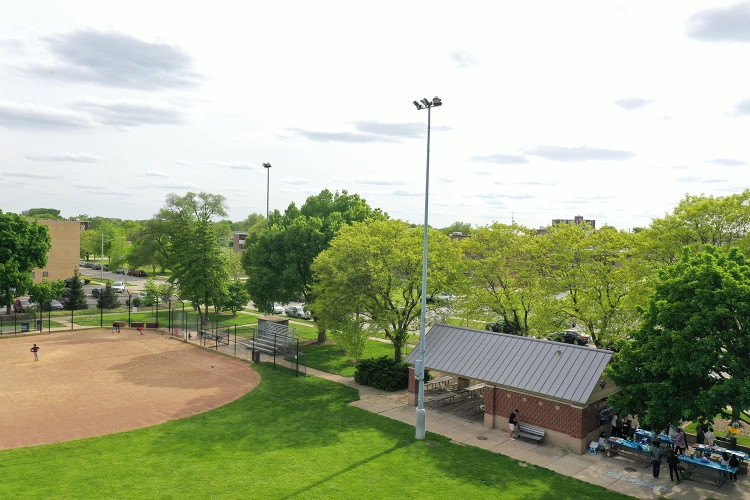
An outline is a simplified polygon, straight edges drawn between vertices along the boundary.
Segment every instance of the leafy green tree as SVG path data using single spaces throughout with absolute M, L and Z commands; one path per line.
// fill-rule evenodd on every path
M 97 299 L 97 307 L 101 309 L 113 309 L 119 307 L 120 303 L 117 295 L 112 288 L 111 283 L 107 283 L 105 287 L 101 288 L 99 295 Z
M 229 311 L 234 315 L 236 315 L 238 310 L 242 310 L 247 305 L 250 300 L 250 297 L 245 285 L 242 281 L 236 280 L 230 282 L 227 287 L 227 294 L 220 303 L 220 309 Z
M 30 285 L 28 290 L 30 298 L 30 301 L 39 304 L 40 310 L 45 310 L 49 308 L 50 302 L 54 299 L 60 299 L 64 293 L 65 287 L 65 280 L 59 280 L 52 283 L 45 279 L 41 283 Z
M 640 422 L 656 428 L 664 428 L 670 423 L 688 420 L 709 422 L 731 406 L 732 420 L 738 419 L 741 411 L 750 408 L 750 391 L 746 390 L 750 382 L 750 347 L 748 327 L 750 320 L 750 264 L 737 249 L 726 250 L 706 246 L 702 251 L 685 249 L 679 262 L 662 270 L 659 275 L 659 281 L 644 313 L 643 325 L 615 356 L 606 373 L 622 390 L 622 396 L 611 396 L 613 406 L 621 412 L 637 416 Z
M 367 323 L 370 330 L 382 332 L 394 345 L 394 358 L 399 361 L 410 332 L 417 327 L 420 317 L 423 231 L 410 228 L 402 221 L 370 220 L 342 227 L 327 249 L 316 258 L 312 268 L 316 278 L 310 308 L 327 323 L 340 324 L 342 317 L 360 319 Z M 429 233 L 428 258 L 428 282 L 434 291 L 452 288 L 462 279 L 459 248 L 446 236 L 434 230 Z
M 639 260 L 633 258 L 635 235 L 606 226 L 594 231 L 591 227 L 572 224 L 559 224 L 550 227 L 547 233 L 536 238 L 538 247 L 534 264 L 546 289 L 545 296 L 549 306 L 547 310 L 555 317 L 565 320 L 572 320 L 583 330 L 590 334 L 597 347 L 614 348 L 617 340 L 638 326 L 640 319 L 636 311 L 635 305 L 645 301 L 643 276 L 646 271 Z
M 88 305 L 86 301 L 86 294 L 83 288 L 83 285 L 79 278 L 79 273 L 75 271 L 73 280 L 71 280 L 71 285 L 64 290 L 62 302 L 65 308 L 72 310 L 88 309 Z
M 178 287 L 180 297 L 191 301 L 202 318 L 207 318 L 209 306 L 217 303 L 218 299 L 226 294 L 226 288 L 229 280 L 227 260 L 219 244 L 214 226 L 214 218 L 226 217 L 226 202 L 224 196 L 207 193 L 188 192 L 183 198 L 174 194 L 168 194 L 165 207 L 160 211 L 159 218 L 170 222 L 170 248 L 168 264 L 173 273 L 170 279 Z
M 28 217 L 34 218 L 38 220 L 58 220 L 63 218 L 60 215 L 61 211 L 57 209 L 47 208 L 33 208 L 22 212 L 21 215 Z
M 538 271 L 535 267 L 534 260 L 537 256 L 535 252 L 535 232 L 519 225 L 496 224 L 476 230 L 471 238 L 460 242 L 467 261 L 468 271 L 472 277 L 473 287 L 478 303 L 500 316 L 512 334 L 527 335 L 532 331 L 530 323 L 534 317 L 533 312 L 545 299 L 546 290 L 541 285 Z
M 6 313 L 10 314 L 14 288 L 17 294 L 23 293 L 32 283 L 31 273 L 34 268 L 44 268 L 47 263 L 47 254 L 52 245 L 47 226 L 28 221 L 25 217 L 12 213 L 3 213 L 0 209 L 0 298 L 6 307 Z
M 718 197 L 701 195 L 695 196 L 687 195 L 672 212 L 659 219 L 654 220 L 650 226 L 638 234 L 642 239 L 640 244 L 641 252 L 647 260 L 659 267 L 672 264 L 679 259 L 683 246 L 699 246 L 707 244 L 717 246 L 736 246 L 747 240 L 750 229 L 750 188 L 740 193 Z
M 274 302 L 286 303 L 300 296 L 309 298 L 314 278 L 311 265 L 318 254 L 327 248 L 330 242 L 341 228 L 352 223 L 370 219 L 387 219 L 387 215 L 377 209 L 373 209 L 358 195 L 345 191 L 333 193 L 325 189 L 319 194 L 308 198 L 303 206 L 299 208 L 292 202 L 283 215 L 276 212 L 269 217 L 269 226 L 261 233 L 249 233 L 242 261 L 248 277 L 247 285 L 252 301 L 259 307 L 269 307 Z M 319 341 L 325 341 L 325 330 L 319 327 Z
M 98 255 L 101 251 L 101 233 L 98 231 L 89 229 L 80 233 L 80 257 L 86 260 L 90 260 L 92 255 Z

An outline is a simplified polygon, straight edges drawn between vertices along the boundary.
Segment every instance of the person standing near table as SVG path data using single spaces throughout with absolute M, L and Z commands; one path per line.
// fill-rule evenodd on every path
M 35 362 L 39 360 L 38 355 L 38 351 L 41 349 L 35 344 L 33 344 L 33 346 L 30 350 L 30 352 L 33 352 Z
M 612 434 L 616 437 L 622 437 L 622 427 L 623 423 L 619 416 L 619 413 L 615 413 L 613 417 L 612 424 Z
M 669 467 L 670 481 L 674 481 L 674 476 L 676 476 L 677 484 L 681 483 L 679 470 L 678 466 L 679 462 L 678 456 L 675 454 L 674 450 L 669 450 L 667 458 L 667 462 Z
M 675 450 L 677 455 L 684 455 L 686 450 L 686 435 L 682 428 L 677 428 L 674 437 L 672 438 L 674 445 Z
M 710 426 L 705 433 L 704 435 L 706 444 L 707 444 L 712 447 L 714 446 L 714 436 L 712 430 L 713 430 Z
M 738 468 L 740 464 L 739 458 L 736 455 L 732 454 L 729 460 L 729 464 L 727 464 L 731 467 Z M 732 472 L 731 474 L 730 472 L 730 478 L 734 481 L 738 480 L 737 479 L 737 474 L 736 472 Z
M 510 415 L 509 420 L 510 440 L 516 440 L 513 436 L 514 431 L 516 427 L 518 424 L 517 417 L 520 412 L 517 408 Z
M 701 426 L 697 426 L 696 431 L 696 443 L 699 444 L 704 444 L 705 440 L 705 434 Z
M 653 442 L 650 453 L 650 458 L 652 462 L 653 468 L 653 477 L 658 479 L 663 454 L 660 446 L 660 442 L 657 440 Z

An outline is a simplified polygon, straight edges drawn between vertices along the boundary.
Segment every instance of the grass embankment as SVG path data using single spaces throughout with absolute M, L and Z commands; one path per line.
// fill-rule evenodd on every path
M 414 441 L 414 427 L 347 405 L 357 398 L 356 390 L 314 377 L 294 378 L 284 369 L 261 365 L 262 382 L 255 390 L 232 403 L 200 415 L 134 431 L 78 441 L 0 452 L 0 498 L 71 498 L 188 499 L 192 498 L 313 499 L 370 499 L 418 497 L 434 499 L 479 498 L 509 499 L 578 500 L 624 499 L 629 497 L 534 466 L 522 466 L 515 460 L 477 448 L 450 444 L 449 439 L 428 433 L 426 441 Z

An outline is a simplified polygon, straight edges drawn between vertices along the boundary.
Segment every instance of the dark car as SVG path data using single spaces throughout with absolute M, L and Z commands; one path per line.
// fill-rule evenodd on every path
M 142 270 L 136 270 L 132 272 L 132 275 L 138 277 L 147 277 L 148 275 L 146 271 Z
M 548 340 L 552 340 L 566 343 L 570 344 L 587 345 L 591 340 L 590 335 L 574 330 L 566 330 L 562 332 L 553 332 L 548 335 Z
M 102 268 L 101 264 L 92 264 L 91 267 L 94 270 L 101 270 Z
M 500 319 L 495 322 L 491 323 L 487 323 L 485 326 L 485 330 L 500 333 L 506 333 L 508 334 L 512 332 L 509 327 L 504 320 Z
M 64 280 L 65 284 L 65 287 L 68 288 L 72 286 L 73 280 L 76 279 L 72 277 Z M 86 283 L 85 279 L 83 278 L 78 278 L 80 282 L 82 285 Z

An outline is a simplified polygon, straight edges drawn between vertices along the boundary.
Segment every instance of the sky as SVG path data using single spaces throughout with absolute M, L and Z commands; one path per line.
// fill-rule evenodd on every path
M 538 227 L 578 215 L 623 229 L 644 226 L 671 211 L 686 194 L 727 196 L 750 187 L 750 1 L 681 0 L 472 2 L 336 1 L 93 2 L 59 0 L 4 3 L 0 32 L 0 210 L 13 213 L 40 206 L 60 209 L 65 217 L 84 215 L 147 220 L 164 205 L 167 194 L 205 191 L 226 196 L 230 220 L 241 220 L 252 214 L 299 204 L 324 189 L 355 192 L 393 217 L 415 223 L 424 222 L 428 111 L 416 109 L 412 101 L 439 96 L 443 105 L 430 111 L 429 224 L 443 228 L 458 220 L 481 226 L 497 222 Z

